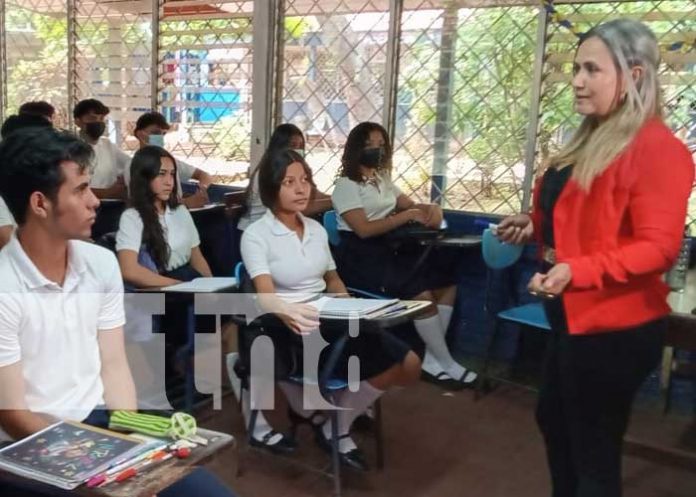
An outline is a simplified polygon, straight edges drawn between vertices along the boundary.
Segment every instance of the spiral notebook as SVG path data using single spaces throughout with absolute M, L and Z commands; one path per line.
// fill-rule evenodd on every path
M 65 421 L 53 425 L 31 436 L 16 442 L 0 450 L 0 469 L 24 477 L 69 490 L 76 488 L 93 476 L 105 471 L 108 467 L 127 460 L 139 451 L 143 441 L 129 436 L 75 422 Z
M 369 316 L 379 311 L 395 305 L 399 303 L 399 299 L 374 299 L 352 298 L 336 298 L 324 296 L 316 300 L 307 302 L 319 311 L 320 317 L 329 319 L 362 318 Z

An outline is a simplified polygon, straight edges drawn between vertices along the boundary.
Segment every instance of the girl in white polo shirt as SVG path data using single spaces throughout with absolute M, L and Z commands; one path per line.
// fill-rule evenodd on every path
M 406 299 L 428 300 L 437 305 L 437 311 L 415 321 L 416 329 L 426 345 L 427 351 L 422 365 L 425 378 L 449 389 L 459 389 L 473 384 L 477 375 L 460 365 L 452 358 L 446 343 L 445 336 L 452 314 L 456 293 L 456 272 L 452 266 L 457 261 L 445 255 L 433 252 L 414 276 L 413 270 L 422 254 L 423 247 L 407 244 L 395 247 L 383 236 L 394 230 L 409 223 L 416 223 L 438 229 L 443 219 L 442 209 L 435 204 L 417 204 L 398 189 L 390 179 L 392 150 L 387 132 L 381 125 L 364 121 L 350 132 L 346 142 L 340 171 L 332 196 L 333 205 L 339 216 L 338 225 L 341 241 L 337 251 L 339 273 L 349 287 Z
M 242 238 L 241 251 L 244 264 L 258 294 L 261 308 L 276 315 L 284 326 L 270 334 L 274 342 L 276 354 L 285 352 L 293 345 L 301 344 L 300 335 L 319 332 L 328 343 L 335 339 L 335 331 L 319 327 L 318 313 L 314 307 L 300 302 L 309 295 L 325 292 L 346 295 L 346 288 L 338 274 L 329 247 L 327 233 L 319 223 L 302 215 L 308 203 L 312 187 L 311 170 L 300 155 L 290 150 L 281 150 L 267 156 L 259 168 L 259 190 L 262 201 L 268 210 L 264 216 L 246 229 Z M 388 333 L 362 333 L 348 340 L 344 356 L 336 370 L 337 375 L 346 375 L 348 358 L 352 355 L 360 358 L 361 383 L 357 393 L 346 390 L 339 393 L 336 403 L 347 410 L 339 412 L 338 432 L 341 462 L 356 469 L 366 469 L 364 458 L 349 436 L 351 423 L 388 388 L 394 385 L 405 385 L 417 380 L 420 368 L 420 360 L 407 344 Z M 281 380 L 280 384 L 294 412 L 293 418 L 300 416 L 316 421 L 315 417 L 303 409 L 301 388 Z M 325 421 L 320 427 L 315 425 L 318 443 L 325 449 L 330 449 L 331 426 Z
M 161 287 L 192 279 L 198 276 L 211 276 L 211 271 L 200 250 L 200 239 L 192 218 L 186 207 L 180 204 L 176 189 L 176 162 L 172 155 L 162 148 L 155 146 L 146 146 L 135 153 L 131 162 L 130 193 L 130 207 L 122 213 L 116 240 L 116 248 L 119 262 L 124 279 L 136 288 Z

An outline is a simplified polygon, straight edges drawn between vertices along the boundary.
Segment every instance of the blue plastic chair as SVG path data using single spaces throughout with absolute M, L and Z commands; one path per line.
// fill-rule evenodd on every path
M 493 328 L 487 342 L 481 380 L 477 394 L 480 394 L 487 386 L 491 377 L 489 371 L 491 356 L 501 327 L 501 323 L 505 321 L 514 323 L 524 326 L 535 328 L 548 332 L 551 328 L 545 313 L 543 306 L 539 301 L 506 309 L 495 314 Z M 524 247 L 520 245 L 507 244 L 499 240 L 489 228 L 483 231 L 482 242 L 482 251 L 483 259 L 488 269 L 485 300 L 485 312 L 489 315 L 492 272 L 506 270 L 515 264 L 521 257 Z M 514 383 L 509 380 L 500 378 L 496 380 Z M 530 388 L 527 384 L 522 386 Z

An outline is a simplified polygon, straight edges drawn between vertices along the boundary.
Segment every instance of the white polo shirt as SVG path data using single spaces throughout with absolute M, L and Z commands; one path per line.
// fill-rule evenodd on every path
M 2 197 L 0 197 L 0 227 L 9 226 L 16 226 L 14 218 Z
M 164 231 L 164 235 L 170 249 L 170 255 L 166 269 L 170 271 L 189 263 L 192 249 L 200 245 L 200 240 L 198 232 L 190 213 L 185 206 L 179 205 L 174 211 L 167 207 L 164 215 L 160 215 L 159 219 Z M 142 244 L 143 222 L 139 213 L 133 208 L 129 208 L 122 213 L 116 238 L 116 251 L 131 250 L 138 253 Z
M 337 269 L 330 251 L 327 233 L 319 223 L 300 214 L 305 228 L 302 240 L 296 233 L 288 228 L 275 217 L 269 209 L 260 219 L 252 224 L 245 230 L 241 240 L 241 254 L 246 270 L 252 279 L 260 275 L 267 274 L 271 276 L 277 294 L 288 301 L 301 301 L 311 295 L 323 292 L 326 288 L 324 273 Z
M 247 201 L 247 210 L 240 218 L 237 225 L 238 228 L 243 231 L 247 229 L 251 224 L 262 218 L 267 210 L 266 206 L 262 203 L 259 192 L 259 175 L 254 173 L 249 194 Z
M 97 406 L 103 403 L 103 386 L 101 378 L 101 361 L 98 343 L 98 333 L 121 327 L 125 322 L 122 279 L 117 260 L 111 252 L 94 244 L 78 241 L 68 241 L 68 260 L 66 276 L 62 287 L 46 278 L 28 257 L 17 238 L 13 237 L 0 253 L 0 367 L 21 362 L 26 392 L 26 402 L 31 411 L 44 413 L 63 419 L 83 420 Z M 0 429 L 0 440 L 9 440 L 8 436 Z
M 360 208 L 364 210 L 368 221 L 377 220 L 385 218 L 396 208 L 397 200 L 402 193 L 387 175 L 377 175 L 376 185 L 371 182 L 358 183 L 346 177 L 341 177 L 336 181 L 332 196 L 332 203 L 338 215 L 338 230 L 352 231 L 342 217 L 343 213 Z
M 126 169 L 129 168 L 131 157 L 110 141 L 105 137 L 100 137 L 96 144 L 91 145 L 94 151 L 94 157 L 92 161 L 90 169 L 91 173 L 90 183 L 90 187 L 95 188 L 102 189 L 111 187 L 116 181 L 118 176 L 124 177 Z

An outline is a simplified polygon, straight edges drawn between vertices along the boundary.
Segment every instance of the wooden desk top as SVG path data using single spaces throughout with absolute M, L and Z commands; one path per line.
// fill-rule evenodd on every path
M 208 446 L 200 446 L 192 450 L 190 456 L 186 459 L 177 459 L 173 458 L 156 466 L 140 475 L 134 477 L 123 483 L 113 483 L 104 487 L 91 489 L 84 486 L 79 487 L 73 492 L 86 497 L 151 497 L 192 472 L 197 466 L 204 463 L 212 458 L 222 450 L 233 445 L 234 437 L 228 434 L 199 428 L 197 434 L 210 440 Z

